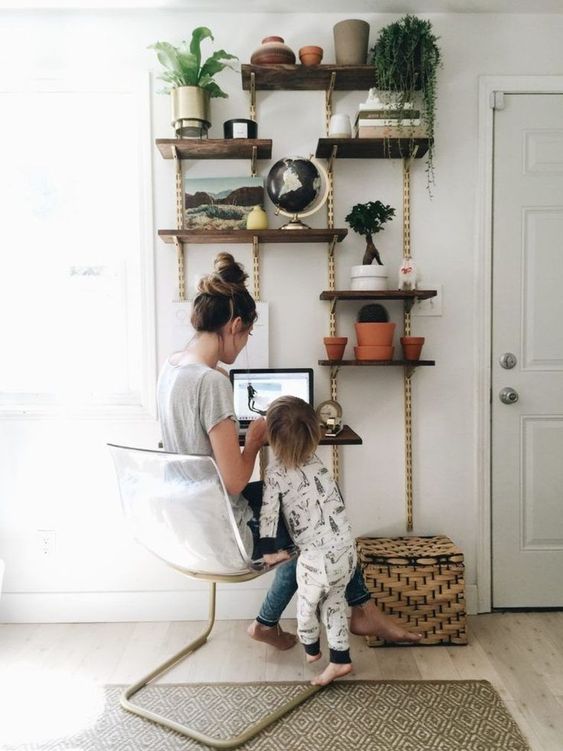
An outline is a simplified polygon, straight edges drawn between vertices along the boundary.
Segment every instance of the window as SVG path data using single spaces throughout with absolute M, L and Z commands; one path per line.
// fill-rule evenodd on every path
M 146 404 L 154 330 L 151 304 L 143 291 L 153 287 L 146 218 L 151 214 L 144 198 L 149 177 L 143 170 L 143 127 L 139 127 L 139 94 L 133 90 L 85 90 L 44 84 L 27 91 L 0 92 L 0 215 L 0 324 L 3 354 L 0 372 L 0 403 L 4 405 L 54 405 L 79 407 Z

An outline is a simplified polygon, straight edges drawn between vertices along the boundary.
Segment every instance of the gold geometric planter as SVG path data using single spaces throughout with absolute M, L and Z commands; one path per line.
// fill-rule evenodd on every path
M 197 86 L 184 86 L 172 89 L 170 93 L 172 118 L 171 124 L 179 138 L 198 138 L 207 137 L 207 130 L 211 126 L 210 115 L 210 93 Z

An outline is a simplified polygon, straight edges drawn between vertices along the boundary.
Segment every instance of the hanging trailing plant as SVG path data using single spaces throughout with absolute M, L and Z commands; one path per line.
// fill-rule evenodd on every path
M 405 104 L 412 104 L 416 93 L 421 97 L 421 120 L 425 127 L 429 142 L 427 162 L 427 174 L 429 191 L 434 182 L 434 169 L 433 165 L 434 147 L 433 141 L 436 111 L 437 72 L 441 64 L 441 53 L 437 44 L 438 38 L 433 32 L 431 22 L 409 14 L 382 29 L 371 51 L 375 71 L 377 88 L 382 91 L 392 93 L 386 97 L 400 110 L 405 110 Z M 408 137 L 408 126 L 400 126 L 404 128 Z

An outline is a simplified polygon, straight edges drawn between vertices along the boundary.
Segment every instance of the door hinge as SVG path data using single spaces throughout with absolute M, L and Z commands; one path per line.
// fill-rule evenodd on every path
M 504 98 L 504 92 L 500 91 L 494 91 L 490 93 L 490 105 L 491 109 L 496 110 L 500 110 L 504 109 L 505 105 Z

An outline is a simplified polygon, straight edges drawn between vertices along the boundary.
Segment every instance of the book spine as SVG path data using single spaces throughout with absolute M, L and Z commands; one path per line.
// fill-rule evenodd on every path
M 359 138 L 398 138 L 402 139 L 417 138 L 427 138 L 427 132 L 424 126 L 408 127 L 398 127 L 394 126 L 384 127 L 371 126 L 363 127 L 354 128 L 354 137 Z
M 393 119 L 368 120 L 361 118 L 356 123 L 356 127 L 375 127 L 373 128 L 382 127 L 413 127 L 421 125 L 421 121 L 419 118 L 415 119 L 401 119 L 403 120 Z
M 420 118 L 421 115 L 420 110 L 406 109 L 401 110 L 394 110 L 360 111 L 355 120 L 364 119 L 376 120 L 383 119 L 415 119 Z

